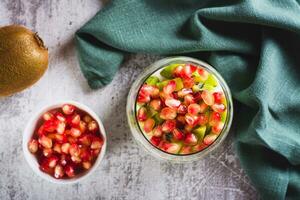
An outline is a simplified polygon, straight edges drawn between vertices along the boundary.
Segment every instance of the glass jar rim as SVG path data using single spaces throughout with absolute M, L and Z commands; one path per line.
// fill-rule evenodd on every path
M 176 57 L 167 57 L 157 61 L 153 63 L 140 74 L 137 78 L 132 85 L 128 95 L 126 108 L 127 116 L 128 123 L 132 134 L 136 141 L 147 151 L 152 155 L 157 158 L 170 161 L 177 162 L 182 162 L 198 160 L 204 157 L 211 152 L 217 148 L 224 140 L 228 134 L 232 123 L 233 113 L 233 105 L 231 93 L 229 88 L 225 81 L 222 77 L 212 66 L 205 62 L 201 60 L 189 57 L 181 56 Z M 227 115 L 225 123 L 223 128 L 217 139 L 210 145 L 204 149 L 200 151 L 190 154 L 172 154 L 164 151 L 154 146 L 146 137 L 140 128 L 136 118 L 136 99 L 140 88 L 147 78 L 157 71 L 169 64 L 176 63 L 193 63 L 202 67 L 214 75 L 217 79 L 223 91 L 227 101 Z

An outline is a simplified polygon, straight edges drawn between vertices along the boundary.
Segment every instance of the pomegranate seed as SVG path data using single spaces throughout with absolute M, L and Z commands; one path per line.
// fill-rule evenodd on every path
M 201 94 L 200 92 L 195 92 L 193 95 L 195 103 L 196 102 L 198 102 L 202 99 Z
M 203 113 L 207 110 L 208 106 L 206 103 L 202 102 L 200 105 L 200 113 Z
M 58 179 L 63 177 L 64 175 L 64 171 L 62 166 L 60 165 L 56 165 L 55 169 L 54 170 L 54 177 Z
M 181 77 L 182 73 L 184 67 L 181 65 L 178 66 L 174 69 L 173 74 L 175 77 Z
M 190 65 L 185 65 L 182 72 L 183 72 L 183 77 L 181 78 L 191 78 L 193 72 Z
M 188 107 L 188 113 L 192 115 L 197 115 L 201 110 L 201 108 L 199 104 L 190 104 Z
M 217 139 L 218 135 L 214 134 L 209 134 L 205 136 L 203 140 L 203 143 L 207 145 L 210 145 L 211 144 Z
M 55 119 L 54 118 L 53 114 L 50 113 L 50 112 L 47 112 L 43 114 L 43 119 L 46 121 Z
M 91 144 L 90 148 L 93 149 L 100 149 L 101 148 L 103 144 L 103 140 L 102 140 L 98 138 L 94 138 Z
M 69 149 L 69 152 L 71 156 L 73 156 L 78 157 L 80 154 L 80 149 L 78 145 L 76 144 L 72 144 Z
M 71 128 L 71 134 L 72 136 L 77 138 L 77 137 L 81 136 L 81 131 L 79 129 L 75 128 Z
M 168 119 L 175 119 L 177 115 L 176 110 L 168 107 L 166 107 L 162 109 L 160 113 L 160 118 L 167 120 Z
M 158 88 L 154 87 L 153 88 L 153 89 L 150 94 L 151 97 L 154 98 L 158 98 L 159 96 L 159 92 L 160 92 Z
M 43 128 L 46 132 L 54 132 L 56 130 L 58 122 L 55 120 L 47 120 L 49 121 L 45 121 Z
M 161 109 L 162 105 L 162 103 L 160 99 L 155 99 L 151 101 L 150 100 L 149 106 L 150 104 L 150 108 L 151 106 L 154 110 L 159 111 Z
M 192 133 L 187 133 L 185 139 L 185 144 L 189 145 L 193 145 L 197 144 L 198 140 L 196 136 Z
M 180 154 L 188 154 L 192 153 L 192 147 L 190 146 L 183 146 L 181 150 L 180 149 Z
M 202 126 L 207 124 L 208 123 L 208 119 L 207 115 L 203 114 L 200 114 L 198 117 L 199 125 Z
M 202 98 L 204 102 L 205 103 L 210 106 L 214 104 L 214 97 L 211 92 L 207 90 L 203 90 L 202 94 L 201 95 Z
M 92 121 L 92 119 L 89 115 L 85 115 L 83 118 L 83 121 L 87 123 L 88 123 Z
M 50 168 L 54 168 L 56 165 L 59 159 L 55 156 L 51 156 L 48 160 L 48 165 Z
M 145 132 L 147 133 L 151 132 L 155 125 L 155 120 L 151 118 L 147 119 L 144 123 L 144 127 L 143 127 Z
M 82 165 L 84 169 L 90 169 L 91 167 L 91 162 L 83 162 Z
M 86 131 L 87 127 L 87 123 L 83 121 L 80 121 L 79 126 L 80 127 L 78 127 L 81 133 L 84 133 Z
M 75 127 L 79 126 L 80 120 L 81 122 L 80 115 L 79 114 L 75 114 L 71 116 L 66 117 L 68 118 L 67 119 L 68 124 Z
M 83 149 L 80 155 L 81 159 L 84 161 L 91 161 L 92 160 L 92 156 L 90 152 L 89 151 L 85 149 L 84 151 Z
M 64 170 L 68 177 L 70 177 L 70 178 L 75 176 L 74 169 L 71 165 L 67 165 L 64 169 Z
M 138 111 L 137 117 L 139 121 L 145 121 L 147 118 L 147 109 L 144 107 L 140 107 Z
M 193 145 L 193 150 L 199 152 L 197 151 L 201 151 L 207 147 L 207 145 L 203 143 L 199 144 L 198 144 L 194 146 Z
M 187 88 L 192 88 L 195 84 L 193 79 L 191 78 L 184 78 L 183 81 L 184 87 Z
M 38 130 L 37 132 L 39 136 L 41 136 L 45 134 L 44 125 L 41 125 Z
M 141 104 L 149 102 L 151 100 L 150 95 L 147 95 L 140 93 L 137 98 L 137 102 Z
M 187 106 L 191 104 L 196 103 L 193 96 L 191 94 L 187 94 L 189 95 L 184 96 L 184 104 Z
M 212 107 L 212 109 L 216 112 L 222 113 L 223 112 L 227 109 L 226 108 L 224 104 L 213 104 Z
M 163 87 L 163 92 L 166 94 L 172 94 L 176 89 L 176 82 L 174 80 L 170 80 L 172 81 L 169 81 L 167 85 Z
M 55 134 L 55 140 L 60 143 L 62 143 L 67 142 L 67 138 L 65 134 Z
M 51 148 L 52 146 L 52 140 L 49 138 L 43 135 L 40 137 L 39 138 L 39 143 L 45 148 Z
M 61 152 L 61 144 L 57 143 L 56 142 L 53 148 L 53 152 L 54 151 L 60 154 Z
M 185 119 L 187 124 L 191 126 L 195 126 L 198 122 L 199 118 L 198 120 L 198 116 L 194 115 L 192 115 L 188 113 L 188 114 L 185 115 Z
M 209 123 L 212 127 L 213 126 L 219 122 L 221 121 L 221 117 L 219 113 L 215 112 L 212 112 L 210 116 Z
M 70 115 L 74 112 L 75 108 L 75 106 L 68 104 L 66 104 L 62 106 L 62 110 L 64 114 L 69 115 Z
M 46 157 L 50 157 L 52 155 L 53 151 L 52 149 L 44 148 L 43 151 L 43 155 Z
M 75 163 L 77 163 L 75 164 L 81 163 L 81 158 L 76 156 L 71 156 L 71 160 Z
M 153 130 L 153 136 L 157 137 L 161 137 L 162 135 L 162 126 L 158 125 L 160 126 L 155 127 Z
M 66 119 L 62 113 L 58 112 L 56 112 L 55 115 L 56 119 L 57 119 L 62 122 L 65 122 L 66 120 Z
M 167 98 L 165 101 L 165 105 L 172 108 L 178 108 L 180 106 L 181 102 L 178 100 L 171 98 Z
M 82 144 L 86 146 L 90 146 L 92 142 L 92 138 L 91 135 L 84 135 L 83 137 L 79 138 L 79 142 Z
M 196 71 L 197 69 L 201 69 L 200 68 L 194 65 L 190 64 L 189 63 L 190 67 L 190 68 L 192 72 L 192 73 Z
M 92 155 L 97 156 L 100 152 L 101 149 L 95 149 L 91 150 Z
M 187 107 L 186 106 L 181 104 L 178 108 L 177 111 L 179 114 L 186 114 L 187 112 Z
M 63 145 L 62 143 L 61 150 L 62 152 L 66 154 L 68 154 L 69 153 L 70 145 L 71 147 L 70 143 L 64 143 Z
M 166 133 L 169 133 L 173 131 L 176 127 L 176 120 L 166 120 L 162 125 L 162 131 Z
M 212 127 L 212 132 L 216 134 L 220 134 L 224 126 L 224 123 L 223 122 L 219 122 L 213 126 Z
M 88 129 L 90 132 L 94 132 L 98 130 L 98 123 L 96 121 L 92 121 L 88 123 Z
M 193 93 L 192 89 L 184 88 L 182 90 L 178 91 L 177 96 L 178 94 L 178 97 L 182 98 L 187 95 L 190 94 L 191 94 Z
M 174 153 L 172 154 L 178 153 L 179 149 L 180 150 L 181 147 L 182 146 L 176 143 L 170 143 L 164 142 L 162 145 L 163 150 L 169 153 Z
M 223 95 L 223 93 L 221 92 L 214 92 L 213 94 L 215 103 L 220 104 L 222 103 Z
M 63 167 L 64 166 L 68 163 L 68 159 L 69 160 L 71 159 L 66 155 L 62 154 L 60 159 L 60 163 Z
M 66 125 L 64 122 L 59 122 L 57 125 L 56 131 L 58 132 L 56 133 L 63 134 L 64 133 Z
M 53 173 L 53 169 L 49 167 L 49 160 L 47 159 L 43 159 L 40 166 L 40 169 L 45 172 L 49 174 L 52 174 Z
M 181 131 L 179 131 L 179 130 L 175 128 L 172 132 L 173 133 L 173 137 L 177 140 L 183 140 L 185 137 L 184 133 Z
M 38 141 L 34 139 L 31 139 L 28 144 L 28 148 L 31 153 L 36 153 L 38 150 Z
M 160 142 L 161 142 L 161 138 L 159 137 L 157 137 L 153 136 L 153 138 L 152 136 L 150 140 L 153 145 L 158 146 L 159 146 Z

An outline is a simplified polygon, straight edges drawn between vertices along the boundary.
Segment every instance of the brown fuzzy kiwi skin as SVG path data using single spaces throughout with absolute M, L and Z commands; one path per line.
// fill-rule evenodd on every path
M 24 27 L 19 25 L 10 25 L 8 26 L 0 27 L 0 97 L 8 96 L 21 91 L 31 86 L 38 81 L 45 72 L 47 70 L 49 57 L 48 55 L 48 51 L 40 37 L 35 33 Z

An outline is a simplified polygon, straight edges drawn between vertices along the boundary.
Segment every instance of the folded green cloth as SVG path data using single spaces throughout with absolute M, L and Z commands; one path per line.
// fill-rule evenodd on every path
M 236 102 L 236 111 L 234 120 L 237 127 L 236 148 L 242 165 L 263 199 L 300 199 L 300 2 L 295 0 L 171 0 L 113 0 L 76 33 L 76 42 L 81 69 L 92 88 L 99 88 L 109 83 L 118 69 L 126 53 L 147 53 L 165 55 L 187 55 L 205 60 L 217 68 L 229 84 Z

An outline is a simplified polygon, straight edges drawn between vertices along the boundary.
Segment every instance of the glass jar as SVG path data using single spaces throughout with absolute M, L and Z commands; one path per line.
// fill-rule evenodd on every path
M 230 129 L 232 123 L 233 113 L 233 105 L 232 100 L 231 93 L 226 83 L 220 74 L 210 65 L 203 61 L 196 59 L 188 57 L 169 57 L 160 60 L 152 64 L 148 67 L 139 76 L 135 81 L 132 86 L 129 92 L 127 102 L 127 109 L 126 107 L 128 123 L 133 136 L 140 146 L 141 146 L 152 155 L 157 158 L 174 162 L 182 162 L 199 160 L 207 155 L 218 147 L 226 137 Z M 136 101 L 139 90 L 147 78 L 164 67 L 174 63 L 188 63 L 198 65 L 202 67 L 217 78 L 218 82 L 224 93 L 225 97 L 227 101 L 227 116 L 222 130 L 218 137 L 211 145 L 200 151 L 190 154 L 183 155 L 181 154 L 171 154 L 162 150 L 155 146 L 149 141 L 141 130 L 138 123 L 136 116 Z

